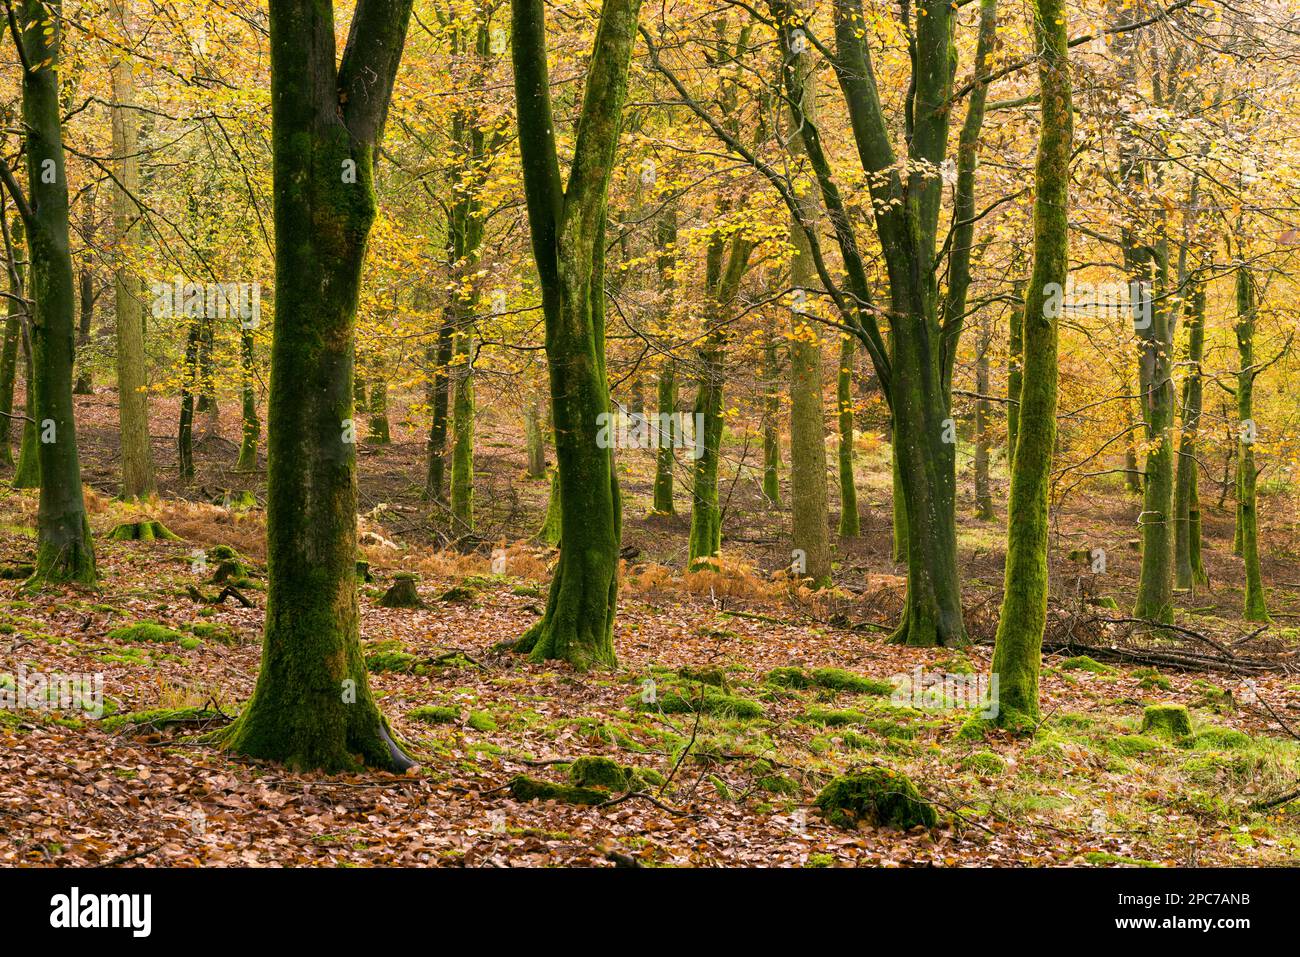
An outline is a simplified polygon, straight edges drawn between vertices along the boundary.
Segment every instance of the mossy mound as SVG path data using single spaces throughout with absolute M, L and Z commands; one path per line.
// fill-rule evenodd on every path
M 470 585 L 462 584 L 452 587 L 440 595 L 438 601 L 446 603 L 468 603 L 477 600 L 479 593 L 478 589 Z
M 1193 736 L 1189 743 L 1194 750 L 1217 750 L 1221 751 L 1240 750 L 1248 747 L 1254 742 L 1250 736 L 1233 728 L 1213 727 L 1204 729 Z
M 860 822 L 904 829 L 919 825 L 931 828 L 937 824 L 937 816 L 933 808 L 923 800 L 912 782 L 904 774 L 882 767 L 872 767 L 833 779 L 819 794 L 814 802 L 828 822 L 842 828 L 853 828 Z
M 767 683 L 781 687 L 800 690 L 815 687 L 836 691 L 846 691 L 855 693 L 888 696 L 893 694 L 895 687 L 892 682 L 867 678 L 841 668 L 825 667 L 810 670 L 791 666 L 775 668 L 769 671 L 764 679 Z
M 0 567 L 0 580 L 20 581 L 30 578 L 35 572 L 35 566 L 31 564 L 20 563 L 7 565 Z
M 868 720 L 867 716 L 862 712 L 846 709 L 811 708 L 800 719 L 813 724 L 830 727 L 839 727 L 849 725 L 865 724 Z
M 991 751 L 984 750 L 965 755 L 959 762 L 959 769 L 966 771 L 970 771 L 980 775 L 990 776 L 1001 775 L 1007 770 L 1007 764 L 1002 757 Z
M 665 713 L 693 713 L 697 711 L 705 715 L 735 718 L 745 720 L 760 718 L 764 713 L 763 705 L 755 701 L 726 693 L 710 685 L 699 685 L 695 687 L 678 687 L 671 684 L 657 691 L 654 701 L 644 701 L 642 694 L 634 695 L 627 703 L 639 710 L 659 710 Z
M 185 626 L 186 630 L 200 639 L 226 645 L 236 645 L 240 643 L 240 639 L 229 626 L 218 622 L 194 622 Z
M 184 644 L 195 640 L 172 628 L 153 622 L 144 621 L 122 626 L 108 632 L 108 639 L 124 643 L 167 643 Z
M 697 682 L 713 686 L 725 691 L 730 690 L 725 670 L 721 667 L 711 666 L 696 667 L 692 666 L 684 666 L 678 670 L 677 674 L 683 680 Z
M 418 673 L 422 663 L 422 659 L 415 655 L 401 650 L 381 649 L 367 654 L 364 660 L 368 671 L 372 673 L 388 673 L 411 674 Z
M 1140 730 L 1142 734 L 1158 734 L 1170 737 L 1183 737 L 1191 734 L 1192 729 L 1190 717 L 1186 707 L 1178 704 L 1161 704 L 1150 706 L 1144 709 L 1143 718 Z
M 488 733 L 498 730 L 498 725 L 495 719 L 491 713 L 484 711 L 475 711 L 470 713 L 467 723 L 470 728 L 481 733 Z
M 104 717 L 99 724 L 107 730 L 114 731 L 126 729 L 137 731 L 150 730 L 156 731 L 175 726 L 195 726 L 197 730 L 204 730 L 209 725 L 213 727 L 227 723 L 232 717 L 220 712 L 198 707 L 170 709 L 151 709 Z
M 1122 734 L 1104 737 L 1101 742 L 1105 748 L 1112 753 L 1124 757 L 1128 757 L 1160 750 L 1162 746 L 1158 741 L 1144 735 L 1132 735 Z
M 516 775 L 507 785 L 512 797 L 518 801 L 549 800 L 582 805 L 594 805 L 610 800 L 610 791 L 593 788 L 558 784 L 531 778 L 525 775 Z
M 456 707 L 431 705 L 416 708 L 407 713 L 407 717 L 411 720 L 427 724 L 438 724 L 458 722 L 461 716 L 460 709 Z
M 607 757 L 597 755 L 578 758 L 569 768 L 569 779 L 573 786 L 583 788 L 596 788 L 619 792 L 639 791 L 651 787 L 661 787 L 666 781 L 657 771 L 622 765 Z
M 1131 674 L 1139 679 L 1139 687 L 1148 690 L 1156 689 L 1167 691 L 1172 688 L 1172 681 L 1154 668 L 1138 668 Z
M 1059 666 L 1060 670 L 1079 670 L 1094 673 L 1112 673 L 1114 669 L 1093 659 L 1087 655 L 1069 658 L 1061 662 Z

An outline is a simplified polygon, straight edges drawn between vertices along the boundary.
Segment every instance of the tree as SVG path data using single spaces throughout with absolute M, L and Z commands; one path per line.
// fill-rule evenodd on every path
M 1254 448 L 1258 431 L 1254 418 L 1253 396 L 1255 379 L 1260 372 L 1254 357 L 1255 328 L 1258 305 L 1254 281 L 1249 265 L 1242 261 L 1236 268 L 1236 300 L 1237 312 L 1235 331 L 1239 361 L 1236 386 L 1238 442 L 1236 487 L 1237 493 L 1237 534 L 1246 574 L 1246 585 L 1243 616 L 1247 621 L 1269 622 L 1262 578 L 1258 546 L 1258 526 L 1256 486 L 1258 473 L 1255 465 Z
M 370 692 L 358 635 L 355 423 L 353 419 L 354 326 L 367 239 L 375 216 L 374 167 L 411 12 L 411 0 L 359 0 L 341 60 L 336 61 L 333 4 L 301 0 L 271 0 L 271 69 L 276 255 L 276 297 L 268 415 L 267 604 L 262 666 L 252 698 L 220 740 L 233 752 L 334 772 L 369 766 L 401 771 L 415 763 L 394 740 Z
M 521 638 L 518 646 L 535 660 L 562 659 L 579 668 L 614 665 L 613 626 L 617 596 L 621 506 L 611 447 L 599 447 L 600 422 L 611 414 L 604 351 L 604 221 L 610 171 L 614 161 L 640 0 L 604 0 L 587 77 L 567 184 L 562 186 L 550 98 L 544 0 L 512 0 L 515 80 L 519 142 L 530 232 L 542 295 L 558 475 L 561 551 L 543 618 Z
M 130 264 L 130 252 L 141 213 L 133 195 L 139 188 L 138 121 L 134 99 L 134 78 L 131 60 L 118 51 L 110 68 L 114 102 L 111 112 L 115 165 L 112 195 L 116 357 L 123 499 L 144 498 L 154 494 L 155 482 L 149 426 L 148 383 L 144 345 L 144 317 L 141 303 L 142 287 Z M 110 15 L 125 37 L 130 37 L 131 23 L 130 0 L 110 0 Z
M 1073 132 L 1073 112 L 1065 11 L 1062 0 L 1036 0 L 1034 29 L 1039 58 L 1041 121 L 1035 176 L 1033 265 L 1023 312 L 1023 362 L 1016 447 L 1013 452 L 1008 512 L 1004 592 L 991 671 L 998 679 L 998 724 L 1013 728 L 1034 727 L 1038 717 L 1038 680 L 1048 595 L 1048 512 L 1053 453 L 1056 441 L 1059 311 L 1049 307 L 1049 295 L 1064 288 L 1068 270 L 1068 195 Z
M 25 194 L 5 164 L 0 165 L 7 188 L 24 222 L 30 258 L 32 314 L 30 341 L 32 400 L 28 413 L 35 421 L 40 478 L 40 502 L 37 522 L 38 542 L 35 569 L 26 586 L 33 589 L 46 583 L 75 582 L 92 585 L 96 580 L 95 560 L 81 481 L 72 390 L 76 305 L 69 235 L 69 201 L 64 156 L 59 70 L 62 30 L 62 0 L 24 0 L 9 24 L 22 69 L 23 120 L 29 194 Z

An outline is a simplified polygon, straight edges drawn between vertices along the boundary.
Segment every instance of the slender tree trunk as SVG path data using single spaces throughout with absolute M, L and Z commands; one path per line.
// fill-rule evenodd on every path
M 781 448 L 780 444 L 781 370 L 778 355 L 778 342 L 775 329 L 769 327 L 764 344 L 763 377 L 764 391 L 764 411 L 763 428 L 764 450 L 763 493 L 771 508 L 780 508 L 780 485 Z
M 243 754 L 331 772 L 355 770 L 362 765 L 402 771 L 414 764 L 393 737 L 370 692 L 358 634 L 356 429 L 352 407 L 356 312 L 368 234 L 375 215 L 373 166 L 411 11 L 411 0 L 359 0 L 342 60 L 336 62 L 332 5 L 309 0 L 270 0 L 270 32 L 276 255 L 276 296 L 268 412 L 267 605 L 262 665 L 253 697 L 221 738 L 229 749 Z
M 39 442 L 40 492 L 37 557 L 29 588 L 60 582 L 95 583 L 95 560 L 82 489 L 72 393 L 76 305 L 69 237 L 69 204 L 62 138 L 59 67 L 62 26 L 62 0 L 23 0 L 18 17 L 26 66 L 23 71 L 23 115 L 30 201 L 25 217 L 31 261 L 31 296 L 34 306 L 31 328 L 31 352 L 34 371 L 34 415 Z
M 38 449 L 39 445 L 36 416 L 35 391 L 35 370 L 32 351 L 31 318 L 24 315 L 21 320 L 20 335 L 25 381 L 24 416 L 20 440 L 20 450 L 11 487 L 17 489 L 31 489 L 40 487 L 40 463 Z
M 436 345 L 429 350 L 427 356 L 433 367 L 430 382 L 430 404 L 432 411 L 431 425 L 426 448 L 426 479 L 424 496 L 427 501 L 445 502 L 446 441 L 448 428 L 449 388 L 450 383 L 449 368 L 452 356 L 455 324 L 454 313 L 449 304 L 445 311 L 438 335 Z
M 1068 192 L 1072 134 L 1072 104 L 1065 9 L 1062 0 L 1037 0 L 1034 27 L 1039 59 L 1041 118 L 1035 180 L 1033 269 L 1024 307 L 1024 366 L 1017 443 L 1013 454 L 1008 512 L 1008 541 L 1004 592 L 991 671 L 998 680 L 998 723 L 1007 728 L 1033 731 L 1039 717 L 1038 680 L 1048 595 L 1048 535 L 1051 468 L 1056 437 L 1058 321 L 1045 307 L 1049 287 L 1064 288 L 1068 271 Z
M 700 380 L 694 407 L 695 421 L 703 423 L 703 434 L 695 436 L 695 441 L 701 445 L 699 457 L 694 460 L 691 519 L 688 562 L 691 570 L 715 568 L 721 549 L 721 517 L 719 497 L 719 464 L 723 426 L 722 412 L 725 373 L 723 360 L 724 342 L 720 332 L 710 333 L 700 353 Z
M 669 515 L 676 513 L 673 497 L 674 489 L 674 468 L 676 464 L 675 448 L 677 423 L 675 418 L 677 398 L 676 377 L 676 361 L 671 357 L 666 357 L 659 373 L 657 393 L 657 411 L 658 447 L 656 451 L 656 470 L 653 493 L 653 510 L 658 514 Z
M 241 330 L 240 342 L 241 354 L 241 404 L 242 438 L 237 462 L 235 467 L 237 472 L 251 472 L 257 470 L 260 427 L 257 411 L 254 377 L 255 369 L 254 343 L 252 329 L 245 328 Z
M 82 268 L 78 275 L 79 321 L 76 350 L 78 355 L 75 363 L 77 374 L 73 389 L 74 395 L 93 395 L 93 376 L 89 368 L 89 358 L 88 354 L 94 311 L 94 297 L 93 272 L 87 268 Z
M 182 480 L 192 479 L 195 474 L 193 451 L 193 427 L 196 408 L 196 392 L 198 385 L 198 362 L 201 333 L 197 318 L 191 318 L 188 329 L 186 349 L 182 369 L 182 379 L 178 428 L 178 472 Z
M 977 347 L 976 374 L 976 390 L 980 397 L 976 399 L 975 416 L 975 434 L 974 479 L 977 517 L 987 520 L 995 517 L 990 481 L 990 446 L 989 435 L 992 413 L 990 400 L 982 397 L 989 395 L 990 381 L 990 369 L 989 352 L 991 345 L 991 332 L 988 317 L 981 317 Z
M 860 533 L 860 523 L 854 471 L 853 363 L 855 350 L 855 339 L 850 336 L 841 334 L 841 343 L 837 384 L 839 437 L 838 458 L 841 507 L 839 534 L 841 538 L 856 538 Z
M 1239 359 L 1239 371 L 1236 385 L 1239 440 L 1237 482 L 1238 526 L 1242 557 L 1244 561 L 1246 582 L 1243 617 L 1248 621 L 1269 622 L 1259 556 L 1256 482 L 1257 478 L 1254 456 L 1254 445 L 1257 438 L 1257 428 L 1253 418 L 1253 387 L 1258 371 L 1255 367 L 1254 352 L 1254 336 L 1257 308 L 1255 285 L 1248 265 L 1243 261 L 1236 270 L 1237 320 L 1235 328 Z
M 1007 460 L 1009 473 L 1012 465 L 1018 437 L 1020 410 L 1020 394 L 1023 383 L 1023 305 L 1011 309 L 1009 325 L 1009 342 L 1007 372 Z M 1024 283 L 1019 283 L 1022 295 Z
M 1182 418 L 1176 478 L 1175 586 L 1182 590 L 1208 586 L 1208 580 L 1201 553 L 1201 523 L 1199 497 L 1198 437 L 1203 404 L 1203 382 L 1201 366 L 1204 347 L 1204 320 L 1206 304 L 1205 283 L 1197 281 L 1187 302 L 1188 352 L 1188 373 L 1183 385 Z
M 369 411 L 370 415 L 368 441 L 377 445 L 386 445 L 391 444 L 391 432 L 388 414 L 388 384 L 386 379 L 381 376 L 375 378 L 371 385 L 370 392 Z
M 792 315 L 792 334 L 789 346 L 790 399 L 790 493 L 795 571 L 818 588 L 832 584 L 832 560 L 830 539 L 821 346 L 813 324 L 797 310 Z M 799 222 L 815 222 L 821 210 L 814 194 L 810 192 L 801 197 L 800 217 L 792 218 L 791 241 L 794 251 L 790 265 L 791 287 L 808 302 L 813 300 L 808 291 L 819 286 L 811 258 L 811 245 Z M 796 53 L 786 70 L 795 77 L 795 89 L 804 94 L 792 114 L 796 127 L 801 117 L 809 123 L 816 123 L 816 98 L 803 92 L 812 68 L 811 52 Z M 808 144 L 803 133 L 793 138 L 789 148 L 796 160 L 808 156 Z
M 453 440 L 450 501 L 454 533 L 459 536 L 471 533 L 474 528 L 473 504 L 474 456 L 474 393 L 472 364 L 473 328 L 467 325 L 457 333 L 454 366 Z
M 525 424 L 527 455 L 527 476 L 531 479 L 538 480 L 546 478 L 545 445 L 542 421 L 541 401 L 537 395 L 531 395 L 525 409 Z
M 14 459 L 10 443 L 14 410 L 14 399 L 19 353 L 22 337 L 25 312 L 22 296 L 22 266 L 20 258 L 20 241 L 22 234 L 22 222 L 20 217 L 14 217 L 12 228 L 5 235 L 8 260 L 6 272 L 9 295 L 7 305 L 2 349 L 0 347 L 0 465 L 14 466 Z M 8 214 L 0 207 L 0 217 Z

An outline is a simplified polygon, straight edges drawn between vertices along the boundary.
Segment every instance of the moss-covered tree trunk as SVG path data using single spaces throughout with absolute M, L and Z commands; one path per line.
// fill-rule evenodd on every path
M 1072 134 L 1072 102 L 1065 7 L 1062 0 L 1037 0 L 1034 21 L 1036 47 L 1040 50 L 1039 65 L 1041 120 L 1035 175 L 1033 267 L 1025 302 L 1023 325 L 1024 361 L 1018 436 L 1012 460 L 1004 592 L 991 671 L 998 678 L 998 722 L 1009 728 L 1032 728 L 1038 717 L 1038 680 L 1048 595 L 1048 521 L 1051 469 L 1056 436 L 1058 317 L 1045 308 L 1050 288 L 1064 289 L 1068 271 L 1068 192 Z
M 860 533 L 860 523 L 854 469 L 854 437 L 853 364 L 855 352 L 855 340 L 849 335 L 840 335 L 841 342 L 837 380 L 837 396 L 839 433 L 838 460 L 841 509 L 838 532 L 841 538 L 856 538 Z
M 681 438 L 677 433 L 679 426 L 676 417 L 678 396 L 675 357 L 666 355 L 660 369 L 657 386 L 658 442 L 653 497 L 653 510 L 660 514 L 670 515 L 675 513 L 674 498 L 674 471 L 676 464 L 675 443 Z M 656 225 L 657 265 L 660 289 L 659 317 L 666 328 L 671 321 L 674 301 L 677 228 L 676 206 L 669 204 L 663 210 Z
M 468 326 L 457 332 L 453 360 L 454 399 L 452 411 L 453 423 L 453 440 L 450 485 L 450 503 L 454 534 L 458 536 L 469 534 L 474 530 L 474 419 L 475 409 L 472 361 L 473 343 L 473 328 Z
M 22 61 L 22 98 L 28 193 L 18 206 L 25 222 L 31 265 L 31 347 L 33 386 L 29 413 L 35 420 L 40 475 L 37 558 L 28 587 L 60 582 L 95 583 L 96 567 L 82 489 L 72 392 L 76 305 L 69 237 L 69 196 L 64 164 L 59 73 L 62 21 L 61 1 L 23 0 L 17 15 L 21 36 L 14 36 Z M 6 181 L 16 201 L 22 194 L 6 169 Z
M 444 312 L 436 343 L 426 351 L 426 359 L 431 367 L 428 390 L 428 397 L 431 410 L 431 424 L 426 446 L 426 475 L 424 497 L 429 502 L 445 502 L 446 446 L 448 427 L 449 393 L 450 381 L 449 370 L 454 344 L 455 315 L 449 303 Z
M 131 247 L 137 235 L 141 213 L 132 196 L 139 189 L 138 116 L 135 107 L 134 78 L 131 58 L 119 54 L 112 64 L 111 77 L 114 103 L 111 116 L 116 179 L 112 185 L 113 258 L 117 387 L 123 499 L 147 498 L 155 492 L 155 477 L 149 425 L 148 382 L 144 341 L 145 323 L 142 305 L 142 284 L 131 268 Z M 130 36 L 132 27 L 128 4 L 122 0 L 110 0 L 110 15 L 124 36 Z
M 18 363 L 26 313 L 23 295 L 23 267 L 20 253 L 22 230 L 21 217 L 16 216 L 10 229 L 7 220 L 3 222 L 6 253 L 6 278 L 8 295 L 2 347 L 0 345 L 0 465 L 13 467 L 15 462 L 10 444 L 13 420 L 23 421 L 14 415 L 14 399 Z M 0 217 L 8 215 L 0 203 Z
M 402 771 L 414 763 L 392 736 L 370 692 L 359 639 L 356 561 L 356 430 L 352 411 L 355 317 L 368 234 L 374 218 L 373 166 L 410 15 L 411 0 L 359 0 L 342 60 L 336 65 L 332 4 L 310 0 L 270 0 L 270 30 L 277 289 L 268 414 L 267 605 L 262 665 L 253 697 L 223 736 L 224 746 L 239 753 L 327 771 L 355 770 L 360 765 Z
M 990 368 L 991 328 L 987 317 L 981 317 L 976 348 L 976 385 L 975 428 L 974 477 L 977 517 L 987 520 L 995 517 L 990 478 L 990 454 L 991 446 L 989 432 L 992 417 L 991 402 L 985 396 L 989 395 L 990 381 Z
M 391 431 L 388 413 L 388 382 L 383 376 L 376 376 L 370 386 L 368 410 L 370 415 L 368 441 L 376 445 L 391 445 Z
M 665 358 L 659 372 L 657 387 L 657 412 L 658 446 L 656 450 L 656 469 L 653 490 L 653 509 L 657 514 L 670 515 L 675 514 L 674 495 L 674 468 L 676 464 L 675 446 L 678 424 L 675 418 L 677 398 L 676 375 L 676 361 L 670 356 Z
M 519 142 L 532 243 L 541 287 L 557 462 L 562 547 L 543 618 L 522 637 L 518 645 L 536 660 L 561 659 L 579 668 L 614 665 L 613 626 L 617 598 L 621 505 L 612 447 L 600 447 L 601 422 L 611 414 L 604 351 L 604 225 L 609 178 L 614 162 L 640 0 L 604 0 L 590 60 L 567 185 L 562 185 L 549 92 L 544 3 L 540 0 L 512 0 L 514 65 Z
M 780 422 L 782 387 L 781 365 L 778 352 L 778 339 L 774 328 L 767 328 L 763 349 L 763 465 L 762 486 L 764 497 L 772 508 L 780 508 L 781 427 Z
M 1009 319 L 1007 374 L 1007 434 L 1006 457 L 1009 471 L 1012 464 L 1018 436 L 1020 394 L 1023 383 L 1023 305 L 1012 307 Z M 1019 283 L 1019 294 L 1023 295 L 1023 283 Z
M 724 359 L 725 341 L 721 333 L 715 331 L 709 335 L 699 353 L 700 376 L 693 411 L 696 423 L 702 423 L 702 433 L 694 437 L 700 454 L 694 460 L 692 478 L 688 565 L 691 570 L 717 567 L 716 560 L 721 552 L 721 508 L 719 498 L 719 468 L 723 427 L 723 409 L 725 374 Z
M 1235 327 L 1239 361 L 1236 388 L 1238 423 L 1237 496 L 1237 528 L 1246 581 L 1243 616 L 1247 621 L 1266 622 L 1270 620 L 1267 609 L 1259 556 L 1256 482 L 1258 473 L 1255 465 L 1254 446 L 1258 436 L 1253 410 L 1254 381 L 1259 372 L 1254 359 L 1254 338 L 1257 309 L 1255 284 L 1249 267 L 1244 261 L 1237 266 L 1236 289 L 1237 317 Z
M 1203 379 L 1201 366 L 1204 350 L 1204 322 L 1206 303 L 1206 290 L 1203 282 L 1196 281 L 1187 300 L 1186 321 L 1188 335 L 1187 374 L 1183 384 L 1181 427 L 1179 441 L 1175 497 L 1175 588 L 1193 589 L 1209 585 L 1201 552 L 1201 522 L 1199 496 L 1198 440 L 1203 407 Z
M 526 472 L 528 478 L 536 480 L 544 479 L 546 475 L 545 446 L 541 400 L 535 393 L 528 398 L 525 410 L 525 426 L 527 461 Z
M 194 441 L 194 423 L 199 374 L 198 369 L 201 331 L 198 319 L 190 319 L 188 325 L 186 347 L 182 365 L 180 407 L 177 430 L 178 474 L 182 480 L 192 479 L 195 474 L 193 451 Z
M 73 389 L 74 395 L 92 395 L 94 391 L 93 384 L 93 376 L 89 362 L 89 351 L 94 311 L 94 275 L 91 269 L 83 267 L 79 270 L 78 277 L 79 322 L 75 352 L 76 376 Z
M 256 402 L 254 340 L 251 328 L 242 328 L 240 336 L 241 414 L 241 443 L 235 470 L 241 472 L 251 472 L 257 469 L 260 428 Z

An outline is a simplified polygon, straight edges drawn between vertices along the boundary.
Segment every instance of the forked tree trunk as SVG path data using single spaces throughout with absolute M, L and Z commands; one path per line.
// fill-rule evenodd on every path
M 562 548 L 543 618 L 520 639 L 519 646 L 535 660 L 562 659 L 579 668 L 614 666 L 613 625 L 617 595 L 621 505 L 612 449 L 598 445 L 602 419 L 611 413 L 605 367 L 603 227 L 609 177 L 614 161 L 640 0 L 604 0 L 592 56 L 588 64 L 584 97 L 567 185 L 562 185 L 549 92 L 543 0 L 512 0 L 514 65 L 520 149 L 532 242 L 541 286 L 556 449 Z
M 358 634 L 356 432 L 352 411 L 355 319 L 367 239 L 375 213 L 373 166 L 410 15 L 411 0 L 359 0 L 342 60 L 336 68 L 332 5 L 314 0 L 270 0 L 270 29 L 276 256 L 276 296 L 268 415 L 267 608 L 261 671 L 251 700 L 221 738 L 227 748 L 238 753 L 331 772 L 354 770 L 362 765 L 401 771 L 414 763 L 393 738 L 370 692 Z

